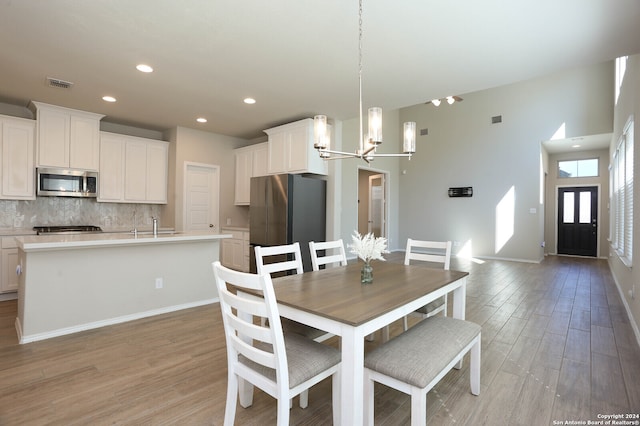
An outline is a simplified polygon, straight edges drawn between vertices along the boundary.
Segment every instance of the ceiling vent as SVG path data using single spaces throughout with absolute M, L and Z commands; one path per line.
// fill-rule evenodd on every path
M 55 78 L 47 77 L 46 81 L 48 86 L 63 89 L 70 89 L 74 85 L 72 84 L 74 83 Z

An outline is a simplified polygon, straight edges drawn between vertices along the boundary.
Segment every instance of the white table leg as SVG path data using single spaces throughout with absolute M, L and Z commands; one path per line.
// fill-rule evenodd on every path
M 341 337 L 342 364 L 341 373 L 341 407 L 340 424 L 344 426 L 358 425 L 362 425 L 363 421 L 364 397 L 363 398 L 364 386 L 364 336 L 359 333 L 352 327 L 346 327 Z

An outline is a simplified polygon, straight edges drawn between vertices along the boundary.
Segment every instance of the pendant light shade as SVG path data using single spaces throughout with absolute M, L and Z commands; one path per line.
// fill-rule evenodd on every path
M 403 152 L 406 154 L 411 154 L 415 153 L 416 145 L 416 122 L 405 122 L 403 125 L 403 136 L 404 134 L 403 143 Z

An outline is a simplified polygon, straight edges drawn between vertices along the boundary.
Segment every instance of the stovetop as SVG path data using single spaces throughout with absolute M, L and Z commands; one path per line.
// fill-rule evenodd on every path
M 34 226 L 33 229 L 37 235 L 48 234 L 60 234 L 83 233 L 99 233 L 103 231 L 99 226 L 87 225 L 64 225 L 62 226 Z

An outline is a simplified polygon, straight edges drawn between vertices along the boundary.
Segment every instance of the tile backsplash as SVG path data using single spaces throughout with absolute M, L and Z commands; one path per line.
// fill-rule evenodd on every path
M 158 217 L 163 226 L 160 214 L 161 205 L 150 204 L 99 203 L 94 199 L 59 197 L 37 197 L 36 200 L 28 201 L 0 200 L 0 228 L 30 229 L 34 226 L 65 225 L 95 225 L 107 229 L 133 228 L 135 219 L 137 227 L 143 229 L 151 226 L 151 217 Z

